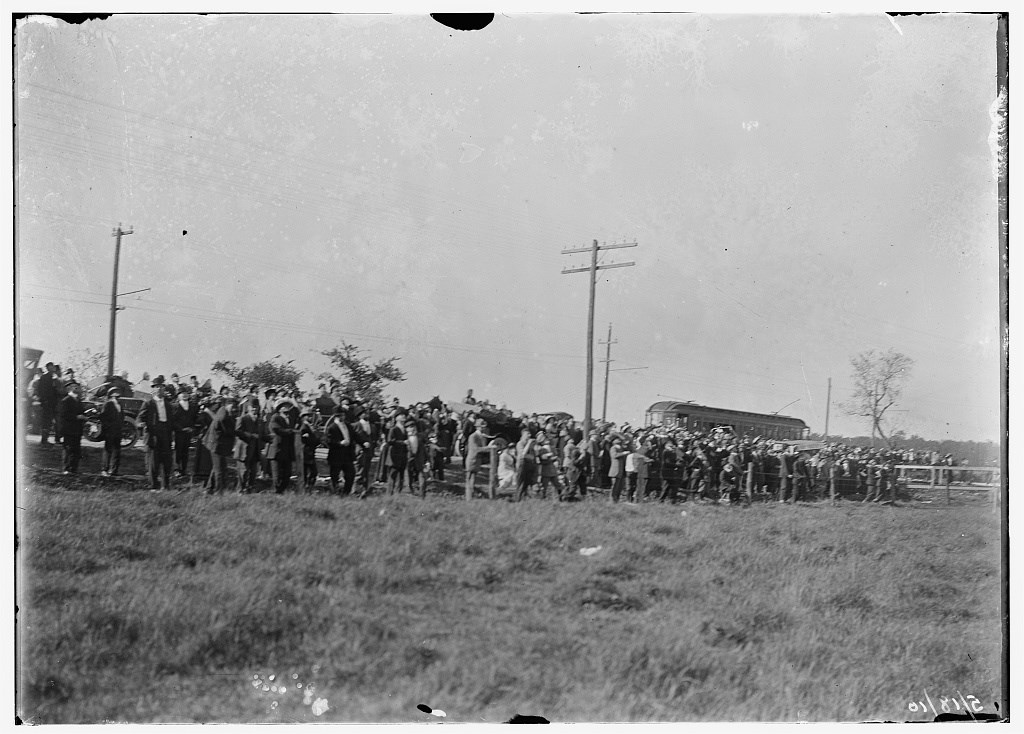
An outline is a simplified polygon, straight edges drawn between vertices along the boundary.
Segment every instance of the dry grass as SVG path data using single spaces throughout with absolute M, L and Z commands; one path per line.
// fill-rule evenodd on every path
M 134 722 L 437 721 L 415 709 L 421 703 L 447 711 L 449 721 L 503 721 L 519 711 L 559 721 L 810 720 L 923 719 L 907 706 L 924 695 L 976 694 L 990 713 L 999 691 L 998 525 L 988 507 L 819 505 L 738 507 L 479 502 L 467 503 L 447 496 L 347 499 L 318 496 L 206 496 L 96 489 L 76 492 L 54 481 L 36 480 L 21 502 L 22 716 L 36 723 Z M 579 549 L 601 545 L 600 552 L 582 557 Z

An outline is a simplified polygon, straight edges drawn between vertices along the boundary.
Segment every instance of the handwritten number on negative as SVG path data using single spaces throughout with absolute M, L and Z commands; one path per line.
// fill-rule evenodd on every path
M 970 707 L 975 713 L 979 713 L 983 711 L 984 707 L 976 696 L 971 695 L 962 698 L 964 702 L 963 708 L 955 697 L 949 698 L 942 696 L 939 697 L 940 707 L 943 712 L 951 713 L 950 702 L 954 705 L 957 711 Z M 908 705 L 909 711 L 913 713 L 921 712 L 927 714 L 929 707 L 924 701 L 911 701 Z M 936 713 L 933 708 L 933 713 Z

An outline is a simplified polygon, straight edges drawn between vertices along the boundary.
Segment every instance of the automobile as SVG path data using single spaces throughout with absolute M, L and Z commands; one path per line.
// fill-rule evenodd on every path
M 139 431 L 136 425 L 136 420 L 143 404 L 153 396 L 145 391 L 133 390 L 130 383 L 125 382 L 116 384 L 121 391 L 120 402 L 123 414 L 121 430 L 121 449 L 131 448 L 138 441 Z M 86 385 L 83 403 L 84 412 L 87 417 L 82 436 L 90 442 L 101 442 L 105 440 L 102 424 L 100 422 L 100 415 L 107 389 L 112 385 L 105 380 L 99 378 Z
M 562 411 L 550 411 L 552 412 L 538 413 L 537 416 L 541 424 L 545 423 L 549 419 L 553 418 L 556 422 L 562 422 L 574 420 L 574 416 L 568 412 Z
M 522 422 L 520 418 L 476 404 L 469 404 L 453 401 L 448 403 L 449 408 L 453 413 L 464 415 L 469 412 L 475 413 L 477 417 L 484 420 L 487 434 L 494 437 L 495 444 L 502 448 L 509 443 L 516 443 L 519 439 Z M 460 431 L 456 436 L 456 448 L 460 456 L 465 456 L 465 435 Z

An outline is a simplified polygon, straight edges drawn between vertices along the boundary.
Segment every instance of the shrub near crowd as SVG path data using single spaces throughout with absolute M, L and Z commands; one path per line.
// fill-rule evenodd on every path
M 125 491 L 125 485 L 96 478 L 65 478 L 40 470 L 27 474 L 22 497 L 19 688 L 21 717 L 34 723 L 144 722 L 438 721 L 416 705 L 444 710 L 447 721 L 504 721 L 518 711 L 560 721 L 750 720 L 925 720 L 933 716 L 909 706 L 930 696 L 975 695 L 989 714 L 999 691 L 998 520 L 984 501 L 945 504 L 760 506 L 559 504 L 460 501 L 441 493 L 425 501 L 407 495 L 359 500 L 310 495 L 216 496 Z

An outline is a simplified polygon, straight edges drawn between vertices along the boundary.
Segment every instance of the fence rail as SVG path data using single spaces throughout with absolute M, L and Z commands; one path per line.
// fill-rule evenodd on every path
M 917 488 L 946 486 L 952 484 L 956 484 L 963 488 L 989 489 L 1000 486 L 1000 469 L 996 467 L 984 467 L 928 465 L 899 464 L 895 466 L 897 473 L 897 480 L 909 487 Z

